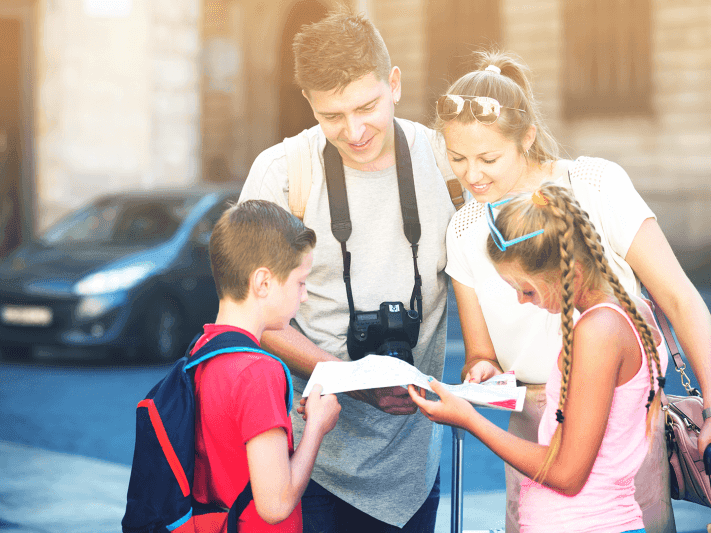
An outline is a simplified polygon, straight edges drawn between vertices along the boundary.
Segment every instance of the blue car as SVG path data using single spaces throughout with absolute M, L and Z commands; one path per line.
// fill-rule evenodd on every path
M 34 241 L 22 246 L 0 263 L 0 349 L 4 358 L 86 358 L 98 356 L 142 357 L 159 362 L 169 362 L 181 356 L 187 344 L 204 323 L 215 321 L 218 303 L 209 260 L 209 239 L 213 225 L 231 202 L 236 202 L 239 191 L 207 190 L 189 190 L 119 193 L 102 197 L 67 216 Z

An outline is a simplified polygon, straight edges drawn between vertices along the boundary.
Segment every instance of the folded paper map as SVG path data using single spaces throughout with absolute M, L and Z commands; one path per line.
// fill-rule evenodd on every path
M 401 386 L 406 387 L 410 384 L 432 391 L 429 385 L 428 377 L 413 366 L 394 357 L 375 355 L 370 355 L 353 362 L 318 362 L 303 392 L 303 397 L 307 397 L 315 384 L 320 384 L 323 388 L 322 394 L 326 394 L 385 387 Z M 496 376 L 480 384 L 466 383 L 456 385 L 442 384 L 449 392 L 479 406 L 512 411 L 522 411 L 526 388 L 521 386 L 517 387 L 513 371 Z

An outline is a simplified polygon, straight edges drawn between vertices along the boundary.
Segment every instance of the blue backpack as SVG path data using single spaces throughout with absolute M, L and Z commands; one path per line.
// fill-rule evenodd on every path
M 195 460 L 195 401 L 193 385 L 194 368 L 200 363 L 210 358 L 224 353 L 247 352 L 267 355 L 282 363 L 287 379 L 287 414 L 292 409 L 293 389 L 289 370 L 279 358 L 262 350 L 246 335 L 236 332 L 227 332 L 216 336 L 194 354 L 189 355 L 200 335 L 195 337 L 185 355 L 172 366 L 168 374 L 152 388 L 144 400 L 138 403 L 136 414 L 136 437 L 133 461 L 128 489 L 126 512 L 122 521 L 123 533 L 194 533 L 197 525 L 202 530 L 220 530 L 227 514 L 228 532 L 237 532 L 237 520 L 252 499 L 251 485 L 248 481 L 246 486 L 228 511 L 214 504 L 202 504 L 191 498 Z

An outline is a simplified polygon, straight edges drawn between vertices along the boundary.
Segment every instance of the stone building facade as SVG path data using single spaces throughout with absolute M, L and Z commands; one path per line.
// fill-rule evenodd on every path
M 292 82 L 291 38 L 302 24 L 319 19 L 337 0 L 4 0 L 0 5 L 0 18 L 21 22 L 18 120 L 21 125 L 21 212 L 25 233 L 40 231 L 60 215 L 103 191 L 164 185 L 186 186 L 202 182 L 240 182 L 259 151 L 315 123 L 307 104 Z M 381 31 L 394 61 L 403 71 L 403 97 L 397 114 L 426 123 L 432 116 L 434 98 L 456 77 L 467 70 L 468 52 L 480 46 L 495 45 L 518 53 L 534 72 L 534 88 L 548 123 L 569 156 L 594 155 L 620 162 L 651 207 L 685 267 L 692 268 L 708 261 L 711 244 L 711 82 L 711 3 L 703 0 L 349 0 L 354 9 L 366 12 Z

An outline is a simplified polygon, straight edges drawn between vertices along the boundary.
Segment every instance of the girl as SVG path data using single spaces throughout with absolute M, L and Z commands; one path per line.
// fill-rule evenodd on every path
M 628 295 L 605 257 L 600 239 L 588 217 L 566 188 L 547 183 L 532 195 L 526 192 L 496 204 L 486 204 L 486 217 L 490 232 L 485 247 L 499 275 L 516 291 L 520 304 L 530 303 L 553 314 L 561 313 L 563 347 L 546 384 L 547 403 L 538 432 L 538 444 L 530 443 L 498 428 L 474 410 L 471 404 L 448 393 L 434 380 L 431 388 L 441 397 L 439 402 L 428 401 L 410 385 L 411 397 L 429 420 L 461 427 L 471 432 L 510 465 L 528 477 L 522 484 L 520 502 L 520 531 L 609 532 L 643 531 L 642 511 L 634 499 L 634 478 L 648 450 L 652 416 L 658 411 L 668 357 L 658 332 L 647 324 L 653 324 L 652 312 L 642 300 Z M 581 312 L 574 325 L 573 311 Z M 498 216 L 493 209 L 500 206 Z
M 560 159 L 558 145 L 542 121 L 529 80 L 529 73 L 514 55 L 496 52 L 478 53 L 476 70 L 460 77 L 438 101 L 435 128 L 443 133 L 452 170 L 474 198 L 454 215 L 447 230 L 447 273 L 451 276 L 459 310 L 466 357 L 461 379 L 480 381 L 498 372 L 514 370 L 518 379 L 528 386 L 524 412 L 511 414 L 509 432 L 535 443 L 540 419 L 546 404 L 544 387 L 557 358 L 561 342 L 559 320 L 533 305 L 518 305 L 515 291 L 498 276 L 487 256 L 485 244 L 489 232 L 485 212 L 485 202 L 495 202 L 514 191 L 532 191 L 548 180 L 567 188 L 584 209 L 601 238 L 606 259 L 627 293 L 639 296 L 641 281 L 668 315 L 697 378 L 707 408 L 711 406 L 711 316 L 699 294 L 684 273 L 649 207 L 635 190 L 626 172 L 618 164 L 598 158 L 582 157 L 575 160 Z M 637 499 L 641 507 L 648 533 L 672 533 L 675 529 L 670 497 L 663 423 L 659 416 L 648 456 L 635 479 Z M 519 471 L 506 465 L 507 506 L 506 532 L 518 532 Z M 711 441 L 711 421 L 705 421 L 699 440 L 701 452 Z

